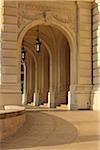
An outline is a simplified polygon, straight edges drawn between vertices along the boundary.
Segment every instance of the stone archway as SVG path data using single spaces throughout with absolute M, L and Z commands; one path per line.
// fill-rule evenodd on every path
M 70 58 L 71 56 L 70 62 L 71 66 L 70 75 L 70 107 L 72 107 L 72 105 L 76 103 L 74 101 L 75 97 L 74 93 L 75 89 L 75 85 L 77 84 L 77 54 L 76 49 L 77 49 L 76 45 L 76 41 L 74 33 L 66 26 L 64 24 L 60 24 L 59 22 L 54 21 L 46 23 L 44 23 L 44 21 L 40 19 L 41 20 L 31 22 L 30 24 L 26 25 L 20 34 L 19 33 L 18 40 L 18 49 L 20 49 L 22 40 L 27 31 L 32 28 L 38 25 L 51 25 L 49 26 L 57 28 L 63 35 L 64 35 L 68 42 L 70 47 L 70 55 L 71 53 Z M 53 96 L 49 96 L 53 98 L 49 98 L 52 99 L 52 103 L 51 100 L 49 102 L 49 104 L 50 102 L 49 107 L 54 107 L 54 92 L 52 88 L 52 85 L 50 90 L 51 92 L 50 94 Z M 49 65 L 52 66 L 52 65 L 53 64 Z
M 69 98 L 68 96 L 70 93 L 70 67 L 71 69 L 70 64 L 70 48 L 68 43 L 65 37 L 63 35 L 62 40 L 60 37 L 58 43 L 58 44 L 57 48 L 58 46 L 58 94 L 57 98 L 58 100 L 56 101 L 59 101 L 58 104 L 64 104 L 64 108 L 66 103 L 67 106 L 69 102 Z
M 20 53 L 21 43 L 23 38 L 25 34 L 29 29 L 38 25 L 49 25 L 58 29 L 65 36 L 68 41 L 70 47 L 71 59 L 71 72 L 70 76 L 71 78 L 70 95 L 72 104 L 77 104 L 79 109 L 86 109 L 91 106 L 91 102 L 90 98 L 92 85 L 91 62 L 91 3 L 87 2 L 78 2 L 80 1 L 74 2 L 53 2 L 49 3 L 45 2 L 27 2 L 29 3 L 15 1 L 13 4 L 14 12 L 12 10 L 12 3 L 7 1 L 4 5 L 3 9 L 7 6 L 8 7 L 7 12 L 1 15 L 4 21 L 1 24 L 3 28 L 1 28 L 1 33 L 2 37 L 1 44 L 1 58 L 0 81 L 0 100 L 1 98 L 0 104 L 21 104 L 21 100 L 20 77 Z M 86 30 L 84 33 L 84 29 Z M 86 28 L 83 27 L 86 26 Z M 9 97 L 9 99 L 6 98 Z M 26 12 L 27 9 L 27 14 Z M 97 79 L 96 82 L 97 84 Z
M 33 82 L 32 84 L 31 81 L 32 79 L 30 81 L 30 75 L 29 71 L 30 72 L 29 64 L 30 65 L 29 63 L 28 65 L 28 61 L 30 60 L 26 59 L 25 58 L 24 65 L 24 82 L 23 89 L 22 102 L 23 106 L 24 105 L 28 103 L 28 100 L 34 101 L 33 100 L 32 96 L 33 97 L 33 91 L 31 91 L 31 94 L 28 93 L 28 87 L 29 85 L 30 89 L 33 85 L 34 87 Z M 30 46 L 27 46 L 25 43 L 24 47 L 25 46 L 26 53 L 27 53 L 25 57 L 29 57 L 29 54 L 31 56 L 33 61 L 34 61 L 34 71 L 35 69 L 34 76 L 33 73 L 33 71 L 31 71 L 31 79 L 32 77 L 33 76 L 34 77 L 34 81 L 35 83 L 34 84 L 37 86 L 37 82 L 35 82 L 37 79 L 37 61 L 35 57 L 34 53 L 32 53 L 30 49 L 31 48 L 31 44 Z M 30 87 L 30 83 L 31 85 L 31 87 Z M 30 99 L 29 97 L 30 97 L 32 98 Z M 34 90 L 35 92 L 35 87 Z M 32 95 L 30 96 L 27 95 Z M 29 75 L 27 74 L 29 73 Z
M 25 38 L 27 37 L 27 34 L 24 38 L 24 46 L 26 50 L 26 53 L 28 53 L 32 56 L 32 60 L 33 58 L 35 62 L 35 82 L 34 80 L 35 84 L 35 89 L 33 93 L 31 91 L 33 90 L 30 89 L 30 85 L 29 82 L 33 82 L 30 77 L 26 80 L 28 80 L 27 82 L 27 86 L 28 84 L 29 89 L 27 89 L 27 94 L 23 93 L 25 94 L 23 95 L 30 95 L 29 93 L 31 92 L 31 94 L 33 96 L 29 97 L 31 96 L 27 96 L 25 97 L 29 99 L 27 100 L 28 99 L 24 100 L 25 102 L 26 105 L 29 101 L 32 102 L 34 103 L 32 104 L 36 106 L 41 104 L 42 102 L 43 104 L 43 99 L 41 98 L 45 97 L 41 95 L 43 95 L 42 91 L 43 92 L 42 86 L 40 90 L 39 84 L 40 80 L 38 76 L 38 74 L 40 74 L 42 73 L 38 71 L 40 70 L 39 67 L 39 63 L 38 59 L 39 60 L 38 56 L 41 57 L 37 54 L 36 54 L 35 50 L 33 51 L 32 49 L 34 48 L 34 44 L 31 43 L 33 42 L 28 42 L 31 40 L 27 41 Z M 47 43 L 42 39 L 41 41 L 43 46 L 45 47 L 47 52 L 49 56 L 50 61 L 49 59 L 50 76 L 49 74 L 50 79 L 47 80 L 51 80 L 47 82 L 50 82 L 50 87 L 48 88 L 48 92 L 51 86 L 52 88 L 52 74 L 51 76 L 52 70 L 52 57 L 51 52 Z M 32 67 L 27 64 L 29 64 L 29 59 L 27 60 L 25 58 L 26 65 L 28 65 L 27 70 L 27 73 L 29 73 L 32 68 L 30 68 Z M 31 76 L 29 75 L 27 74 L 27 76 Z M 40 67 L 41 69 L 41 66 Z M 47 93 L 46 94 L 47 96 Z

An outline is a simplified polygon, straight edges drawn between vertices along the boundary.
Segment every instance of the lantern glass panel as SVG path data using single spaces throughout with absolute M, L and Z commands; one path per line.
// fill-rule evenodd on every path
M 37 37 L 36 42 L 36 52 L 40 52 L 40 47 L 41 43 L 39 39 Z

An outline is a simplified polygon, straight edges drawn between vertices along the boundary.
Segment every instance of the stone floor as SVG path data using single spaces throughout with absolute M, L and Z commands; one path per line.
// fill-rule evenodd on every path
M 55 110 L 49 111 L 34 110 L 36 111 L 31 110 L 27 112 L 27 115 L 26 122 L 23 127 L 22 127 L 12 136 L 5 140 L 0 143 L 0 150 L 99 150 L 100 148 L 100 114 L 99 112 L 85 111 L 64 111 L 66 110 L 60 111 L 62 110 L 56 111 Z

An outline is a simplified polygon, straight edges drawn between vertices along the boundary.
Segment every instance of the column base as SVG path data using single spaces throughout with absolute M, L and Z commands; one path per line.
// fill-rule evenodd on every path
M 39 93 L 37 92 L 34 93 L 34 99 L 33 97 L 34 101 L 33 103 L 34 105 L 35 106 L 39 106 Z
M 22 104 L 23 105 L 27 105 L 27 101 L 25 93 L 23 94 L 21 94 Z
M 75 102 L 75 97 L 73 89 L 70 93 L 70 91 L 68 91 L 68 110 L 78 110 L 78 106 Z
M 71 105 L 70 103 L 71 106 L 70 106 L 72 110 L 73 108 L 76 109 L 89 109 L 91 104 L 91 93 L 92 85 L 76 85 L 75 87 L 75 84 L 73 88 L 72 86 L 70 93 L 71 91 L 71 103 L 70 101 Z
M 51 108 L 55 108 L 56 107 L 55 100 L 55 92 L 48 92 L 48 107 Z

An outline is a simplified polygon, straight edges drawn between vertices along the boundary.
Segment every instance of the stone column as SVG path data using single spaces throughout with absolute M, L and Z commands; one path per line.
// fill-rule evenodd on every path
M 37 57 L 38 63 L 38 67 L 39 73 L 38 74 L 39 88 L 39 103 L 40 105 L 44 103 L 44 60 L 43 56 L 44 50 L 41 46 L 41 52 L 38 54 L 37 55 L 38 59 Z
M 25 62 L 23 63 L 24 67 L 24 84 L 22 97 L 22 104 L 24 105 L 28 104 L 27 103 L 26 90 L 26 63 Z
M 20 85 L 19 74 L 20 74 L 18 70 L 19 65 L 17 61 L 19 56 L 18 57 L 17 46 L 17 9 L 17 5 L 15 1 L 14 2 L 6 1 L 1 0 L 0 3 L 1 3 L 0 8 L 0 35 L 1 40 L 0 45 L 0 105 L 9 104 L 21 104 L 21 90 Z
M 31 80 L 32 84 L 32 94 L 33 98 L 32 101 L 34 104 L 34 98 L 35 86 L 35 64 L 34 57 L 32 57 L 32 69 L 31 67 L 32 71 L 32 82 Z
M 35 57 L 36 55 L 36 59 L 37 63 L 35 65 L 35 86 L 34 99 L 34 103 L 33 101 L 34 106 L 38 106 L 40 103 L 40 82 L 38 81 L 40 81 L 39 77 L 40 73 L 39 65 L 40 59 L 40 54 L 38 53 L 36 53 Z
M 95 1 L 97 2 L 93 3 L 93 11 L 92 16 L 93 14 L 92 18 L 93 16 L 92 20 L 93 18 L 93 46 L 92 44 L 93 50 L 93 89 L 91 95 L 91 99 L 93 106 L 93 110 L 99 110 L 100 112 L 100 1 L 98 0 Z
M 47 102 L 48 100 L 47 94 L 49 90 L 49 83 L 50 77 L 49 79 L 50 73 L 49 75 L 50 72 L 50 68 L 49 55 L 46 49 L 44 51 L 43 64 L 44 68 L 43 66 L 43 73 L 44 71 L 43 76 L 43 82 L 44 84 L 43 88 L 44 102 Z
M 33 65 L 32 56 L 30 54 L 30 64 L 29 69 L 30 67 L 29 71 L 30 69 L 30 75 L 29 79 L 30 85 L 30 100 L 33 104 L 33 89 L 32 85 L 33 87 L 32 82 L 32 69 Z
M 26 72 L 26 92 L 27 98 L 27 102 L 26 105 L 29 101 L 29 96 L 30 84 L 29 79 L 30 73 L 29 69 L 30 71 L 29 65 L 30 67 L 29 54 L 27 51 L 25 58 L 26 64 L 26 69 L 27 67 Z
M 32 59 L 32 55 L 31 57 L 30 53 L 27 52 L 26 59 L 27 67 L 27 71 L 26 69 L 27 73 L 26 71 L 27 77 L 27 102 L 32 102 L 33 100 L 33 88 L 32 85 L 33 87 L 32 82 L 32 69 L 33 65 L 32 62 L 33 64 Z
M 56 86 L 56 80 L 55 82 L 56 74 L 56 68 L 55 70 L 56 66 L 56 63 L 53 57 L 55 56 L 51 57 L 53 58 L 52 61 L 50 59 L 50 86 L 48 94 L 48 107 L 51 108 L 55 108 L 56 106 L 56 89 L 57 91 Z
M 51 108 L 55 108 L 56 107 L 55 100 L 56 100 L 55 96 L 55 92 L 51 91 L 49 92 L 48 93 L 48 107 Z
M 78 25 L 77 27 L 78 45 L 78 85 L 75 90 L 76 90 L 76 94 L 75 98 L 78 106 L 78 108 L 82 109 L 86 109 L 86 108 L 90 107 L 90 96 L 92 84 L 91 68 L 91 3 L 87 2 L 77 2 L 77 7 L 78 5 L 77 12 L 77 19 L 78 17 L 77 24 Z

